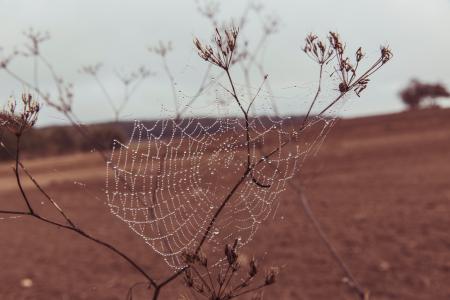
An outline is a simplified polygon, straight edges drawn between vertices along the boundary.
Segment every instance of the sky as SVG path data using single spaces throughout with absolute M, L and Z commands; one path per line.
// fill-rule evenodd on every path
M 51 63 L 58 74 L 74 84 L 74 111 L 82 122 L 99 122 L 111 120 L 113 114 L 99 87 L 92 78 L 79 72 L 82 66 L 103 63 L 99 75 L 114 101 L 120 100 L 123 92 L 117 73 L 130 71 L 142 65 L 157 73 L 140 86 L 123 112 L 121 119 L 153 119 L 173 114 L 172 91 L 160 58 L 146 50 L 160 41 L 171 41 L 174 49 L 167 55 L 167 62 L 176 83 L 175 89 L 179 100 L 185 104 L 197 90 L 207 66 L 198 56 L 192 42 L 195 35 L 207 42 L 214 29 L 208 20 L 200 15 L 195 0 L 94 0 L 0 0 L 0 44 L 2 56 L 25 43 L 23 32 L 29 28 L 49 32 L 52 38 L 42 45 L 42 53 Z M 249 41 L 250 47 L 256 44 L 261 34 L 261 22 L 266 16 L 275 17 L 279 23 L 278 32 L 270 37 L 265 45 L 262 58 L 265 70 L 269 75 L 271 89 L 281 113 L 303 113 L 307 98 L 314 94 L 317 82 L 318 67 L 301 50 L 306 33 L 313 32 L 324 38 L 330 30 L 339 32 L 346 43 L 348 51 L 354 51 L 361 45 L 365 51 L 367 61 L 377 60 L 380 45 L 388 45 L 394 53 L 394 59 L 373 76 L 368 88 L 360 98 L 353 97 L 339 113 L 345 117 L 363 116 L 401 111 L 404 107 L 398 97 L 398 92 L 414 77 L 429 83 L 438 81 L 450 86 L 450 0 L 303 0 L 260 0 L 264 8 L 259 15 L 249 14 L 248 23 L 239 38 Z M 219 18 L 226 21 L 239 19 L 249 2 L 239 0 L 220 1 Z M 0 103 L 5 104 L 10 95 L 19 96 L 25 87 L 0 70 Z M 26 80 L 33 81 L 33 60 L 20 58 L 11 63 L 10 68 Z M 206 107 L 215 105 L 217 99 L 223 98 L 224 92 L 217 89 L 207 94 L 189 112 L 193 114 L 207 112 Z M 61 114 L 44 105 L 39 122 L 40 125 L 58 124 L 67 122 Z M 39 64 L 39 87 L 50 91 L 54 88 L 50 76 L 43 66 Z M 256 70 L 252 75 L 252 89 L 256 90 L 261 80 Z M 331 80 L 323 97 L 331 95 L 336 88 Z M 244 87 L 244 78 L 236 74 L 236 81 Z M 238 67 L 231 72 L 239 73 Z

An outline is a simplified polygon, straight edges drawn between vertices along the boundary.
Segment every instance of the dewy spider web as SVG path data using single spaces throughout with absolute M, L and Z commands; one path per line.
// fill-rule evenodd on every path
M 247 152 L 244 120 L 237 118 L 211 119 L 197 119 L 184 120 L 166 120 L 156 121 L 149 129 L 140 122 L 136 122 L 129 142 L 125 145 L 115 140 L 110 160 L 107 165 L 106 191 L 108 204 L 112 213 L 125 222 L 137 234 L 173 268 L 180 268 L 184 265 L 180 255 L 185 251 L 194 250 L 202 238 L 214 214 L 234 185 L 246 170 Z M 280 194 L 285 188 L 286 181 L 292 177 L 302 157 L 304 157 L 327 129 L 330 121 L 319 119 L 320 130 L 313 129 L 309 139 L 307 129 L 301 134 L 305 136 L 304 141 L 286 147 L 261 163 L 254 169 L 253 176 L 260 184 L 256 184 L 249 175 L 227 204 L 214 225 L 203 248 L 207 253 L 215 253 L 217 249 L 220 255 L 224 245 L 238 239 L 240 247 L 248 243 L 263 221 L 269 217 L 275 207 Z M 251 160 L 254 164 L 262 157 L 291 137 L 294 119 L 261 117 L 250 120 L 251 150 Z

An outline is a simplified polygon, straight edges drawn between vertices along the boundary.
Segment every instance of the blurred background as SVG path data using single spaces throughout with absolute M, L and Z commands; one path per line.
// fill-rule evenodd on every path
M 350 57 L 361 46 L 365 55 L 361 68 L 367 68 L 380 57 L 380 46 L 388 46 L 395 56 L 372 76 L 368 86 L 360 96 L 344 96 L 343 103 L 320 120 L 326 124 L 318 139 L 327 137 L 299 168 L 286 191 L 278 196 L 278 204 L 242 253 L 244 258 L 258 257 L 262 270 L 268 266 L 278 266 L 281 271 L 276 284 L 264 290 L 264 299 L 409 299 L 450 299 L 450 243 L 448 231 L 450 224 L 450 169 L 450 55 L 450 0 L 322 0 L 306 1 L 284 0 L 245 1 L 169 0 L 162 1 L 76 0 L 0 0 L 0 105 L 6 105 L 10 97 L 20 100 L 22 91 L 29 91 L 43 103 L 36 128 L 26 131 L 21 145 L 23 162 L 41 185 L 85 232 L 118 247 L 161 281 L 174 272 L 148 245 L 110 212 L 105 195 L 105 162 L 109 157 L 113 139 L 128 141 L 135 120 L 142 120 L 157 133 L 164 131 L 163 119 L 188 118 L 208 124 L 216 122 L 218 117 L 239 116 L 240 112 L 226 91 L 223 73 L 200 58 L 192 40 L 197 37 L 204 43 L 210 42 L 215 27 L 233 24 L 240 27 L 239 42 L 252 66 L 237 64 L 231 68 L 239 95 L 258 94 L 252 114 L 267 123 L 301 121 L 316 92 L 319 74 L 318 67 L 303 51 L 306 35 L 312 32 L 325 39 L 330 30 L 339 32 Z M 72 233 L 27 217 L 0 215 L 0 299 L 125 299 L 133 285 L 136 299 L 148 299 L 151 293 L 139 273 L 108 250 Z M 4 148 L 15 150 L 15 138 L 4 125 L 1 129 L 0 174 L 0 210 L 26 210 L 12 170 L 12 157 Z M 37 211 L 50 218 L 59 218 L 47 200 L 22 172 L 24 187 Z M 312 116 L 339 94 L 339 81 L 332 77 L 333 69 L 324 72 L 322 92 Z M 179 279 L 164 292 L 162 299 L 196 299 L 187 293 L 183 280 Z M 219 181 L 225 189 L 237 174 L 230 172 L 218 172 L 223 182 L 207 173 L 206 179 Z M 293 186 L 300 187 L 307 200 Z
M 99 75 L 114 102 L 119 102 L 124 93 L 117 74 L 127 75 L 142 66 L 154 73 L 141 84 L 122 113 L 120 119 L 154 119 L 173 112 L 172 91 L 160 57 L 149 52 L 148 48 L 171 42 L 172 50 L 165 59 L 174 79 L 178 99 L 185 104 L 196 93 L 207 65 L 199 59 L 192 42 L 193 38 L 209 39 L 213 29 L 211 22 L 199 9 L 208 7 L 208 1 L 132 1 L 125 4 L 121 1 L 67 1 L 55 2 L 50 0 L 26 1 L 1 0 L 0 9 L 2 24 L 0 30 L 0 43 L 5 57 L 15 49 L 22 49 L 27 40 L 23 33 L 32 28 L 37 31 L 49 33 L 50 39 L 41 44 L 41 52 L 51 63 L 58 75 L 74 85 L 74 110 L 83 122 L 101 122 L 111 120 L 112 113 L 102 92 L 91 76 L 79 72 L 84 66 L 102 63 Z M 378 58 L 380 45 L 387 45 L 393 49 L 395 57 L 382 74 L 376 74 L 371 85 L 362 97 L 338 113 L 344 116 L 362 116 L 402 111 L 405 107 L 397 94 L 414 78 L 429 83 L 450 84 L 449 61 L 450 42 L 447 37 L 450 27 L 450 1 L 444 0 L 422 1 L 418 0 L 376 1 L 365 0 L 327 1 L 268 1 L 254 2 L 258 9 L 247 14 L 247 25 L 240 38 L 249 42 L 250 47 L 256 48 L 266 26 L 271 22 L 276 22 L 276 31 L 267 38 L 260 57 L 270 81 L 281 114 L 290 112 L 303 113 L 300 105 L 292 106 L 292 99 L 299 100 L 313 93 L 316 80 L 317 68 L 301 51 L 306 34 L 313 32 L 324 38 L 330 30 L 340 32 L 350 52 L 362 46 L 369 61 Z M 213 8 L 218 22 L 239 22 L 249 5 L 247 1 L 229 0 Z M 0 71 L 2 86 L 0 97 L 6 102 L 9 96 L 20 94 L 24 86 Z M 33 59 L 18 58 L 9 67 L 26 80 L 33 80 Z M 66 121 L 52 109 L 43 109 L 39 125 L 60 124 Z M 55 88 L 44 66 L 40 66 L 39 83 L 43 90 L 51 90 Z M 195 112 L 202 112 L 201 108 L 210 102 L 211 94 L 200 100 Z M 447 105 L 447 101 L 442 101 L 441 105 Z

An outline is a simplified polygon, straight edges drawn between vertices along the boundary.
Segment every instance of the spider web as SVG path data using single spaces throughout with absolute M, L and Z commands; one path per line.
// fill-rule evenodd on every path
M 192 118 L 188 120 L 165 120 L 155 121 L 149 129 L 142 122 L 135 122 L 130 140 L 124 144 L 115 140 L 110 160 L 107 164 L 106 197 L 111 212 L 123 221 L 172 267 L 177 269 L 185 266 L 180 255 L 185 251 L 191 251 L 195 249 L 206 232 L 209 224 L 214 215 L 237 182 L 244 175 L 247 165 L 247 151 L 245 121 L 239 118 L 209 119 Z M 254 169 L 251 176 L 247 176 L 224 207 L 207 237 L 202 251 L 220 256 L 224 245 L 233 243 L 237 239 L 240 248 L 248 243 L 261 225 L 273 212 L 281 193 L 285 190 L 286 182 L 293 176 L 302 160 L 325 133 L 330 125 L 329 120 L 319 119 L 314 122 L 321 123 L 318 127 L 313 123 L 307 128 L 313 128 L 309 134 L 306 129 L 302 134 L 305 140 L 283 148 L 265 160 L 265 155 L 282 144 L 293 135 L 293 119 L 262 117 L 250 119 L 249 131 L 251 136 L 250 157 L 252 164 L 261 161 Z

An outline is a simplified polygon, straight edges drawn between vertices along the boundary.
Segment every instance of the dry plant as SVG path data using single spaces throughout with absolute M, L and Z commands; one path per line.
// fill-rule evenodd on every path
M 81 122 L 77 116 L 73 111 L 73 103 L 74 99 L 73 84 L 65 81 L 63 77 L 57 74 L 56 70 L 50 62 L 41 52 L 41 44 L 49 39 L 50 34 L 30 29 L 23 34 L 29 42 L 24 45 L 25 50 L 15 50 L 10 54 L 0 59 L 0 71 L 4 71 L 8 75 L 29 90 L 34 92 L 37 97 L 47 106 L 62 114 L 84 139 L 94 147 L 100 151 L 98 152 L 106 162 L 107 157 L 102 150 L 105 150 L 103 145 L 100 145 L 85 126 Z M 12 61 L 21 57 L 33 58 L 33 68 L 34 82 L 29 81 L 14 71 L 10 66 Z M 55 94 L 42 90 L 39 84 L 39 67 L 40 63 L 50 75 L 54 84 Z
M 336 60 L 332 75 L 337 74 L 338 78 L 340 95 L 318 114 L 318 117 L 338 101 L 347 93 L 352 90 L 359 96 L 362 91 L 366 88 L 369 82 L 369 77 L 392 58 L 392 53 L 388 47 L 381 47 L 380 52 L 380 58 L 371 65 L 360 75 L 356 73 L 364 56 L 363 50 L 360 46 L 356 51 L 355 56 L 356 63 L 353 67 L 349 57 L 345 56 L 345 45 L 341 40 L 339 34 L 330 31 L 327 41 L 320 40 L 317 35 L 311 33 L 305 39 L 305 43 L 303 50 L 309 58 L 319 65 L 319 73 L 318 86 L 314 97 L 309 107 L 302 124 L 301 131 L 307 126 L 310 121 L 310 114 L 321 92 L 321 87 L 323 78 L 324 68 L 335 59 Z M 303 210 L 315 229 L 319 237 L 346 276 L 344 281 L 356 294 L 362 300 L 369 300 L 370 291 L 362 286 L 352 273 L 350 269 L 328 238 L 320 223 L 309 206 L 309 202 L 302 188 L 290 182 L 289 187 L 297 193 Z
M 239 26 L 241 29 L 246 25 L 248 16 L 247 16 L 250 12 L 254 12 L 261 22 L 262 32 L 258 40 L 253 49 L 250 49 L 251 46 L 249 41 L 244 41 L 244 47 L 238 55 L 240 56 L 239 63 L 243 73 L 245 82 L 247 97 L 249 99 L 253 99 L 259 92 L 259 88 L 255 94 L 254 93 L 251 88 L 253 86 L 251 76 L 253 69 L 256 68 L 259 73 L 260 78 L 266 78 L 267 73 L 265 69 L 263 61 L 265 48 L 270 37 L 278 32 L 279 22 L 278 18 L 276 16 L 272 15 L 263 16 L 262 12 L 263 10 L 263 6 L 250 3 L 248 7 L 240 19 Z M 279 115 L 278 108 L 273 95 L 269 80 L 266 80 L 265 85 L 270 99 L 274 114 Z M 252 113 L 256 115 L 256 111 Z
M 188 267 L 184 273 L 184 279 L 186 286 L 205 299 L 214 300 L 227 300 L 237 298 L 244 295 L 254 293 L 253 299 L 263 299 L 256 292 L 276 282 L 279 269 L 274 266 L 266 270 L 264 276 L 257 282 L 257 276 L 260 272 L 256 259 L 253 258 L 247 262 L 240 257 L 237 247 L 239 241 L 236 239 L 233 245 L 225 245 L 224 249 L 225 259 L 225 264 L 219 270 L 209 265 L 207 256 L 201 253 L 184 252 L 183 257 L 184 261 Z
M 235 61 L 239 64 L 244 78 L 246 91 L 247 102 L 256 97 L 260 90 L 253 91 L 251 76 L 256 69 L 259 78 L 265 78 L 265 89 L 269 96 L 274 114 L 279 115 L 277 104 L 270 85 L 270 80 L 266 77 L 267 73 L 263 64 L 265 48 L 271 36 L 278 32 L 279 19 L 273 15 L 263 15 L 264 7 L 261 3 L 249 2 L 240 16 L 235 22 L 240 30 L 245 30 L 249 21 L 251 15 L 255 15 L 261 24 L 261 32 L 255 45 L 252 45 L 248 39 L 240 43 L 241 49 L 237 49 L 235 56 Z M 220 2 L 216 1 L 206 1 L 202 4 L 198 3 L 198 9 L 201 15 L 208 19 L 213 27 L 223 29 L 229 27 L 225 22 L 220 20 L 218 16 L 220 9 Z M 223 73 L 216 78 L 220 79 Z M 256 115 L 255 110 L 251 114 Z M 253 39 L 256 34 L 252 34 Z
M 261 90 L 252 91 L 252 85 L 251 76 L 255 68 L 261 79 L 265 77 L 265 89 L 270 99 L 275 116 L 280 114 L 271 88 L 270 81 L 267 77 L 263 61 L 265 47 L 270 37 L 278 31 L 278 19 L 272 15 L 263 15 L 264 6 L 255 2 L 250 2 L 245 6 L 244 10 L 235 22 L 241 30 L 246 28 L 252 13 L 261 22 L 261 34 L 256 44 L 252 47 L 251 43 L 247 40 L 241 43 L 242 49 L 238 49 L 235 60 L 240 66 L 245 79 L 246 95 L 247 101 L 251 101 Z M 185 105 L 180 105 L 178 111 L 178 116 L 181 118 L 203 94 L 216 84 L 226 73 L 222 72 L 213 77 L 212 65 L 208 64 L 203 76 L 200 84 L 197 90 Z M 228 27 L 227 23 L 220 19 L 220 2 L 207 0 L 202 1 L 196 0 L 198 13 L 208 21 L 213 28 L 219 28 L 222 30 Z M 164 68 L 171 82 L 172 93 L 175 95 L 175 87 L 173 77 L 163 57 Z M 161 48 L 161 44 L 159 47 L 149 48 L 149 50 L 162 56 L 157 49 Z M 253 111 L 253 115 L 257 114 Z
M 371 75 L 392 58 L 392 54 L 388 48 L 382 47 L 379 59 L 360 73 L 360 65 L 363 55 L 361 47 L 355 52 L 355 64 L 345 55 L 345 46 L 338 34 L 330 32 L 327 42 L 320 42 L 315 35 L 308 35 L 304 51 L 320 66 L 319 84 L 317 92 L 308 109 L 308 113 L 299 124 L 292 124 L 289 132 L 283 132 L 275 126 L 269 129 L 279 131 L 279 145 L 266 149 L 261 146 L 261 136 L 255 128 L 249 115 L 252 108 L 268 77 L 265 73 L 261 79 L 261 83 L 256 93 L 245 102 L 237 91 L 232 71 L 234 65 L 243 61 L 246 56 L 237 54 L 239 31 L 239 27 L 230 27 L 223 30 L 216 28 L 212 44 L 206 44 L 195 38 L 194 43 L 200 57 L 212 66 L 221 69 L 226 76 L 228 87 L 221 85 L 239 109 L 243 123 L 242 129 L 244 140 L 242 144 L 245 154 L 242 160 L 242 168 L 235 169 L 239 174 L 236 181 L 228 185 L 228 192 L 214 205 L 210 207 L 211 217 L 205 220 L 205 226 L 200 227 L 202 231 L 190 246 L 185 248 L 179 258 L 185 262 L 171 275 L 157 283 L 153 276 L 128 256 L 113 246 L 92 236 L 80 228 L 34 178 L 24 165 L 20 157 L 20 143 L 23 132 L 35 125 L 40 106 L 28 92 L 22 97 L 23 109 L 18 113 L 15 104 L 10 104 L 0 116 L 2 127 L 12 131 L 18 139 L 16 153 L 11 155 L 15 162 L 14 172 L 19 190 L 27 207 L 27 211 L 14 211 L 0 210 L 1 214 L 29 216 L 44 222 L 73 232 L 109 249 L 126 261 L 145 278 L 146 282 L 153 290 L 152 299 L 158 299 L 162 289 L 182 275 L 190 288 L 209 299 L 216 300 L 232 299 L 263 288 L 274 283 L 276 278 L 276 269 L 269 269 L 259 284 L 254 279 L 259 272 L 255 260 L 251 260 L 248 265 L 249 270 L 241 283 L 236 283 L 240 269 L 238 249 L 243 246 L 237 237 L 234 244 L 225 246 L 225 264 L 214 262 L 210 264 L 208 255 L 204 252 L 205 245 L 214 237 L 218 219 L 232 202 L 243 195 L 241 189 L 245 188 L 262 193 L 277 188 L 272 177 L 262 176 L 262 169 L 280 177 L 279 181 L 285 182 L 290 176 L 283 175 L 277 167 L 274 168 L 272 162 L 276 162 L 276 156 L 286 155 L 283 151 L 290 144 L 299 151 L 302 133 L 309 128 L 346 95 L 353 91 L 359 96 L 367 86 Z M 63 88 L 63 81 L 54 75 L 59 94 L 58 101 L 41 91 L 38 86 L 22 79 L 8 68 L 11 58 L 7 57 L 1 61 L 0 65 L 4 71 L 35 92 L 45 103 L 61 112 L 74 124 L 78 123 L 71 113 L 71 103 L 72 95 Z M 35 211 L 27 193 L 22 184 L 22 172 L 26 175 L 57 212 L 63 217 L 64 222 L 60 222 L 41 216 Z M 323 67 L 327 65 L 332 66 L 334 75 L 339 79 L 339 95 L 331 101 L 315 115 L 311 114 L 316 105 L 321 89 Z M 152 208 L 144 199 L 139 199 L 138 204 L 147 204 L 146 217 L 148 222 L 155 222 L 156 218 L 151 219 L 149 215 Z M 117 166 L 114 170 L 115 180 L 128 182 Z M 55 74 L 36 46 L 34 54 L 41 61 Z M 132 76 L 122 78 L 125 86 L 130 85 L 136 78 Z M 156 50 L 163 59 L 167 53 L 167 48 L 161 47 Z M 289 158 L 279 158 L 283 163 L 294 164 L 291 172 L 295 172 L 295 165 Z M 110 203 L 110 207 L 118 216 L 120 207 L 116 207 Z M 96 76 L 98 68 L 84 70 Z M 169 121 L 176 126 L 181 126 L 177 121 L 179 114 L 176 119 Z M 128 192 L 133 189 L 133 185 L 124 185 Z M 32 41 L 41 39 L 34 33 Z M 273 195 L 278 196 L 279 190 Z M 125 220 L 132 225 L 131 220 Z
M 31 28 L 23 34 L 29 43 L 25 43 L 25 50 L 14 52 L 17 54 L 11 57 L 6 63 L 2 63 L 1 66 L 6 73 L 29 89 L 34 91 L 42 100 L 48 106 L 66 115 L 67 118 L 73 118 L 72 112 L 73 98 L 73 84 L 65 82 L 64 78 L 57 74 L 54 68 L 41 51 L 42 44 L 50 39 L 49 33 L 45 32 L 41 32 Z M 9 65 L 12 59 L 16 58 L 18 56 L 32 58 L 34 63 L 33 67 L 34 83 L 29 82 L 10 69 Z M 42 64 L 50 74 L 55 85 L 57 92 L 55 96 L 41 90 L 39 84 L 39 65 Z
M 175 118 L 178 119 L 180 118 L 180 113 L 179 102 L 176 89 L 176 85 L 175 80 L 170 69 L 167 61 L 167 57 L 168 53 L 172 51 L 172 44 L 170 41 L 166 43 L 159 41 L 158 46 L 148 47 L 148 51 L 157 55 L 161 57 L 162 62 L 164 70 L 169 79 L 172 92 L 173 103 L 175 110 Z
M 290 187 L 293 191 L 297 193 L 301 206 L 307 217 L 311 222 L 318 236 L 326 247 L 330 253 L 332 257 L 337 263 L 345 276 L 342 278 L 342 282 L 355 292 L 359 299 L 364 300 L 370 300 L 370 291 L 366 288 L 362 286 L 353 273 L 347 264 L 344 260 L 340 255 L 336 248 L 330 240 L 322 227 L 322 226 L 309 205 L 309 201 L 306 195 L 305 188 L 301 186 L 296 185 L 291 182 Z
M 127 74 L 118 72 L 116 70 L 116 76 L 122 84 L 123 90 L 123 96 L 119 101 L 115 101 L 99 76 L 99 72 L 102 66 L 103 65 L 99 64 L 83 66 L 80 71 L 90 76 L 92 76 L 106 99 L 114 115 L 114 121 L 117 122 L 120 120 L 120 117 L 123 112 L 134 94 L 146 79 L 151 76 L 155 75 L 155 74 L 142 65 L 135 70 Z

